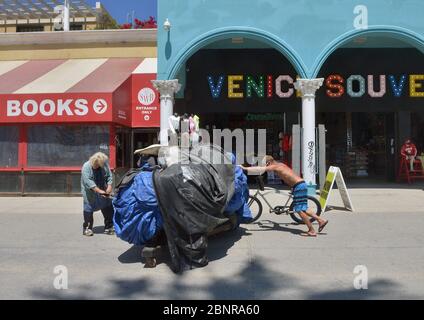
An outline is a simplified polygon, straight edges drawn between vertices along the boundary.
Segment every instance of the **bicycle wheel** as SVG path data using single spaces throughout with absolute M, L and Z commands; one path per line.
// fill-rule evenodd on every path
M 308 202 L 307 200 L 308 206 L 308 210 L 312 211 L 314 213 L 318 216 L 320 216 L 321 212 L 321 207 L 320 203 L 315 197 L 309 196 L 308 197 Z M 292 202 L 289 209 L 289 213 L 291 217 L 296 223 L 300 224 L 304 224 L 303 220 L 299 214 L 293 211 L 294 207 L 294 203 Z M 316 219 L 312 218 L 310 219 L 311 223 L 315 221 L 315 220 Z
M 248 223 L 252 223 L 258 220 L 260 217 L 262 213 L 263 209 L 262 203 L 260 201 L 257 197 L 250 195 L 249 196 L 248 205 L 250 209 L 252 214 L 252 218 L 254 218 Z

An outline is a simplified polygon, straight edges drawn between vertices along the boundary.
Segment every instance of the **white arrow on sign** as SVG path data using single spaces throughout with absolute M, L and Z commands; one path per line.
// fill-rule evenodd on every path
M 108 106 L 107 102 L 103 99 L 97 99 L 93 104 L 93 110 L 98 114 L 103 114 L 107 111 L 108 107 Z

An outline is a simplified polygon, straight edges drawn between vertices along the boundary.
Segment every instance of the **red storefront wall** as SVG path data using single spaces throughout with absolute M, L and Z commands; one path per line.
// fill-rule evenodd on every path
M 19 126 L 19 145 L 18 166 L 10 168 L 0 167 L 0 171 L 79 171 L 80 167 L 59 166 L 51 167 L 46 166 L 40 167 L 29 167 L 27 161 L 28 125 L 47 125 L 108 125 L 110 129 L 109 147 L 111 168 L 115 168 L 116 164 L 115 151 L 115 132 L 117 126 L 132 128 L 160 128 L 160 116 L 159 95 L 150 82 L 156 78 L 156 74 L 133 74 L 112 93 L 101 93 L 19 94 L 0 94 L 0 126 Z

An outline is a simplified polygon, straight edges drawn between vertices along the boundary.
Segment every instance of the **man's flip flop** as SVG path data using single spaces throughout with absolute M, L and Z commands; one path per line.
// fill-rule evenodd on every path
M 316 237 L 317 235 L 316 234 L 312 234 L 308 232 L 304 232 L 300 234 L 301 236 L 306 237 Z
M 325 227 L 328 223 L 330 221 L 327 220 L 324 224 L 319 227 L 318 232 L 322 232 Z

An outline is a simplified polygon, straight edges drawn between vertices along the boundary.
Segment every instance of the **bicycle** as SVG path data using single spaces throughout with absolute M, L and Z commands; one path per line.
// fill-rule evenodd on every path
M 262 214 L 263 210 L 263 206 L 261 202 L 258 197 L 260 196 L 264 201 L 269 208 L 269 212 L 278 215 L 285 214 L 290 215 L 295 222 L 299 224 L 305 224 L 299 214 L 293 211 L 294 206 L 294 202 L 290 202 L 293 198 L 292 192 L 288 192 L 288 198 L 286 202 L 283 206 L 277 206 L 273 207 L 268 201 L 262 191 L 265 191 L 265 184 L 262 176 L 258 176 L 256 179 L 258 185 L 258 189 L 254 195 L 249 195 L 249 200 L 248 205 L 252 212 L 253 220 L 249 223 L 252 223 L 258 220 Z M 312 196 L 308 196 L 308 209 L 312 210 L 316 215 L 320 216 L 322 210 L 321 206 L 319 202 L 316 198 Z M 311 218 L 310 220 L 312 223 L 315 219 Z

